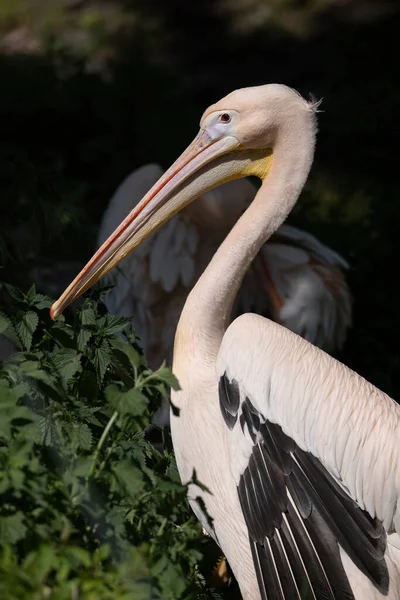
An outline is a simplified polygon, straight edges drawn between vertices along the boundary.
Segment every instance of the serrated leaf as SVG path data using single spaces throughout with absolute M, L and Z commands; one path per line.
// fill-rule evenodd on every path
M 165 367 L 164 362 L 158 370 L 154 372 L 154 375 L 158 377 L 162 382 L 169 386 L 174 390 L 177 391 L 181 389 L 178 381 L 174 374 L 173 374 L 169 368 Z
M 165 477 L 158 476 L 157 479 L 157 489 L 161 491 L 182 491 L 183 485 L 179 482 L 173 481 Z
M 55 379 L 51 376 L 46 371 L 41 368 L 39 362 L 35 361 L 28 361 L 22 361 L 19 365 L 19 369 L 27 376 L 37 380 L 41 381 L 50 387 L 55 391 L 59 392 L 59 384 L 57 388 Z
M 25 299 L 30 303 L 33 301 L 36 295 L 36 288 L 34 283 L 25 295 Z
M 115 287 L 112 283 L 111 285 L 105 286 L 100 286 L 94 289 L 92 292 L 91 298 L 98 302 L 98 301 L 102 301 L 105 296 Z
M 77 343 L 78 350 L 83 351 L 86 347 L 88 342 L 92 336 L 95 330 L 96 320 L 96 315 L 94 310 L 89 306 L 85 305 L 81 311 L 79 315 L 81 327 L 78 334 Z
M 16 398 L 20 399 L 24 397 L 25 396 L 30 396 L 31 392 L 31 389 L 27 382 L 20 382 L 20 383 L 13 387 L 12 390 L 16 397 Z
M 172 455 L 170 462 L 166 470 L 166 474 L 169 479 L 177 483 L 180 483 L 181 481 L 179 473 L 176 462 L 175 457 Z
M 64 384 L 65 384 L 78 372 L 82 371 L 81 360 L 82 354 L 71 348 L 63 348 L 56 351 L 52 356 L 52 360 Z
M 97 407 L 91 407 L 87 405 L 80 401 L 75 401 L 75 406 L 78 412 L 79 418 L 93 425 L 100 426 L 102 425 L 98 418 L 96 417 L 95 413 L 101 410 Z
M 119 483 L 127 492 L 133 498 L 142 492 L 145 485 L 142 472 L 127 459 L 124 459 L 113 467 L 113 471 Z
M 42 294 L 36 294 L 36 296 L 33 303 L 32 304 L 39 310 L 52 307 L 53 301 L 50 297 Z
M 29 423 L 29 424 L 24 427 L 23 432 L 26 439 L 32 442 L 37 443 L 41 442 L 43 438 L 42 433 L 39 426 L 39 421 L 37 418 L 36 422 Z
M 115 371 L 116 378 L 120 379 L 123 384 L 128 388 L 132 387 L 135 383 L 134 375 L 131 369 L 131 366 L 125 354 L 120 351 L 113 348 L 111 355 L 110 367 Z M 110 343 L 113 338 L 109 338 Z
M 22 292 L 17 288 L 14 286 L 10 284 L 4 284 L 5 288 L 11 297 L 19 302 L 23 302 L 24 300 L 24 296 Z
M 61 314 L 53 324 L 49 332 L 51 336 L 59 345 L 67 347 L 71 347 L 74 343 L 74 332 L 72 327 L 68 326 L 63 322 L 61 320 L 62 315 Z M 78 346 L 78 350 L 80 349 Z
M 106 315 L 101 319 L 99 320 L 98 324 L 102 331 L 104 335 L 110 336 L 120 332 L 124 330 L 130 323 L 130 319 L 123 317 L 111 315 Z
M 114 542 L 116 537 L 120 543 L 121 543 L 126 532 L 125 529 L 125 509 L 115 504 L 107 515 L 107 521 L 113 528 Z M 121 491 L 118 485 L 118 491 Z M 116 482 L 116 477 L 113 481 Z
M 12 515 L 0 517 L 0 545 L 7 544 L 14 544 L 20 540 L 25 536 L 27 529 L 24 523 L 24 516 L 22 512 L 18 512 Z
M 82 325 L 95 325 L 96 323 L 96 314 L 94 310 L 91 306 L 86 304 L 82 309 L 80 312 L 80 321 Z
M 0 315 L 0 334 L 4 335 L 8 339 L 14 344 L 16 345 L 18 349 L 21 347 L 21 343 L 11 320 L 8 316 L 1 312 Z
M 89 341 L 93 334 L 94 333 L 92 328 L 87 326 L 81 326 L 77 338 L 77 348 L 82 352 L 84 351 Z
M 11 321 L 4 313 L 0 312 L 0 335 L 8 329 L 13 327 Z
M 21 341 L 24 347 L 28 350 L 30 350 L 32 342 L 32 338 L 35 331 L 39 322 L 39 318 L 36 312 L 31 311 L 27 311 L 23 316 L 21 320 L 17 326 L 17 331 Z
M 103 341 L 100 347 L 95 348 L 94 353 L 93 363 L 96 369 L 97 375 L 100 382 L 103 380 L 106 371 L 110 363 L 111 359 L 111 350 L 107 342 Z
M 38 420 L 38 425 L 40 432 L 42 442 L 45 446 L 49 446 L 53 445 L 57 437 L 53 421 L 52 419 L 41 416 Z
M 124 345 L 120 348 L 122 352 L 124 352 L 128 358 L 133 367 L 139 367 L 142 361 L 141 357 L 138 351 L 130 344 L 128 342 L 124 342 Z
M 85 450 L 90 450 L 92 443 L 92 434 L 90 429 L 87 424 L 83 423 L 73 423 L 73 431 L 74 439 L 79 447 Z
M 115 410 L 122 414 L 128 414 L 134 416 L 139 416 L 143 414 L 147 407 L 148 403 L 147 399 L 136 387 L 126 391 L 121 390 L 116 384 L 111 384 L 105 390 L 105 395 L 107 400 L 114 409 Z

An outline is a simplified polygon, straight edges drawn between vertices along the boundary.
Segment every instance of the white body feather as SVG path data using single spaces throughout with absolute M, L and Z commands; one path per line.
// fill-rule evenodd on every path
M 238 500 L 236 486 L 251 453 L 252 445 L 250 438 L 242 434 L 238 421 L 232 433 L 225 427 L 217 400 L 217 380 L 226 370 L 228 377 L 238 380 L 242 398 L 246 395 L 260 412 L 272 421 L 281 424 L 284 431 L 303 449 L 313 453 L 360 506 L 381 520 L 389 533 L 400 531 L 400 408 L 393 400 L 339 362 L 286 329 L 257 315 L 247 314 L 237 318 L 225 333 L 216 362 L 216 372 L 211 365 L 206 369 L 199 354 L 187 342 L 193 336 L 187 331 L 176 339 L 174 370 L 184 391 L 172 393 L 172 402 L 180 408 L 180 417 L 171 417 L 171 427 L 179 470 L 184 483 L 190 480 L 194 468 L 198 478 L 212 493 L 208 495 L 193 485 L 190 489 L 191 504 L 202 524 L 223 548 L 235 574 L 245 591 L 244 600 L 260 600 L 244 518 Z M 342 551 L 344 566 L 357 600 L 397 599 L 400 588 L 400 545 L 396 533 L 390 539 L 385 556 L 391 580 L 389 596 L 382 596 Z M 214 530 L 210 528 L 194 499 L 199 495 L 204 499 L 208 512 L 213 518 Z

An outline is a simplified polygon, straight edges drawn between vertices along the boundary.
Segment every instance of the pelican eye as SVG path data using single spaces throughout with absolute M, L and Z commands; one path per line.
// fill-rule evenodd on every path
M 231 117 L 228 113 L 224 113 L 220 115 L 220 122 L 225 123 L 229 123 L 231 121 Z

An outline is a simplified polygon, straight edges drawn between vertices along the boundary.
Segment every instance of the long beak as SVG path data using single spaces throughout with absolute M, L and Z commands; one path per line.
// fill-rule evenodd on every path
M 239 176 L 243 169 L 242 152 L 233 152 L 239 148 L 239 143 L 235 137 L 231 136 L 212 139 L 205 130 L 201 130 L 197 136 L 185 151 L 142 199 L 114 232 L 104 243 L 51 308 L 50 315 L 54 319 L 61 314 L 64 309 L 98 281 L 154 231 L 191 201 L 220 183 Z M 226 156 L 229 152 L 233 160 L 227 161 Z

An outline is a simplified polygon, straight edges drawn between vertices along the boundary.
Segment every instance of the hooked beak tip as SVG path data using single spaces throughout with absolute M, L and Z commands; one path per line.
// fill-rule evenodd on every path
M 50 311 L 50 316 L 52 320 L 55 320 L 59 315 L 57 310 L 56 303 L 55 303 L 51 306 Z

